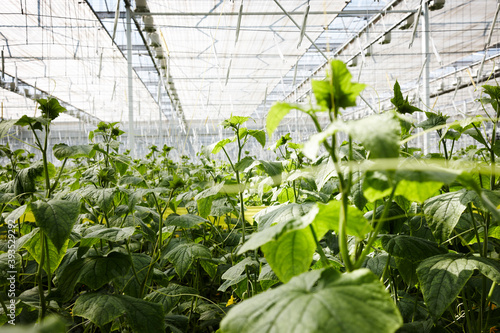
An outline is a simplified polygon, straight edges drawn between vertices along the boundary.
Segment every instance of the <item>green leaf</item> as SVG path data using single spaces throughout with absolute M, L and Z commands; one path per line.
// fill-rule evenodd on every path
M 166 225 L 170 225 L 175 226 L 182 228 L 191 228 L 195 227 L 200 224 L 203 223 L 210 222 L 204 218 L 203 217 L 191 214 L 177 215 L 179 214 L 171 214 L 166 218 L 165 223 Z
M 16 121 L 14 125 L 23 126 L 31 125 L 35 130 L 43 130 L 42 126 L 42 122 L 44 124 L 48 124 L 47 120 L 39 117 L 36 118 L 27 116 L 28 115 L 23 115 L 20 119 Z
M 382 245 L 385 250 L 394 257 L 407 259 L 414 262 L 419 262 L 433 256 L 447 253 L 447 250 L 439 247 L 436 243 L 421 238 L 405 235 L 383 235 L 381 239 Z
M 361 269 L 350 273 L 340 274 L 330 271 L 316 270 L 304 273 L 292 279 L 288 283 L 262 293 L 240 303 L 230 310 L 221 323 L 221 333 L 250 333 L 273 332 L 278 333 L 301 332 L 373 332 L 384 333 L 395 332 L 402 324 L 402 320 L 398 310 L 376 276 L 366 269 Z
M 390 185 L 387 172 L 379 171 L 368 171 L 365 176 L 362 187 L 363 187 L 363 193 L 366 199 L 370 202 L 374 202 L 387 196 L 391 193 L 392 189 Z
M 397 80 L 396 81 L 394 87 L 394 98 L 391 99 L 392 104 L 396 107 L 397 112 L 401 113 L 402 114 L 407 114 L 405 113 L 411 114 L 416 111 L 423 111 L 418 108 L 414 106 L 411 105 L 408 101 L 408 97 L 404 98 L 401 92 L 400 86 Z
M 81 157 L 92 157 L 93 145 L 85 144 L 87 145 L 81 145 L 69 146 L 64 143 L 60 143 L 53 146 L 53 154 L 57 159 L 62 160 L 66 158 L 71 158 L 73 159 Z
M 231 116 L 231 117 L 223 121 L 222 124 L 224 128 L 233 127 L 235 127 L 244 123 L 250 119 L 250 117 L 235 116 Z
M 151 302 L 161 304 L 165 313 L 169 313 L 179 302 L 182 298 L 187 296 L 184 294 L 190 294 L 197 295 L 198 291 L 195 289 L 190 287 L 179 285 L 174 283 L 170 283 L 167 287 L 158 289 L 154 291 L 147 295 L 144 299 Z
M 66 242 L 79 215 L 80 204 L 77 202 L 58 200 L 53 199 L 48 201 L 37 201 L 31 203 L 31 208 L 37 224 L 44 232 L 52 242 L 58 250 L 61 250 Z
M 301 105 L 296 104 L 292 104 L 284 102 L 276 102 L 270 109 L 266 117 L 266 129 L 267 133 L 270 138 L 282 120 L 290 111 L 294 110 L 304 111 Z
M 62 295 L 62 301 L 66 301 L 70 299 L 77 282 L 86 285 L 92 289 L 98 289 L 115 278 L 126 274 L 131 264 L 130 259 L 128 255 L 116 252 L 112 252 L 105 256 L 91 256 L 73 261 L 65 267 L 63 271 L 58 276 L 58 284 L 57 293 Z
M 245 272 L 245 267 L 250 266 L 259 267 L 259 262 L 254 259 L 251 257 L 246 257 L 246 258 L 229 268 L 221 277 L 222 279 L 227 280 L 233 280 L 239 277 Z
M 20 217 L 24 215 L 27 207 L 27 205 L 22 205 L 11 212 L 5 219 L 5 221 L 13 221 L 13 222 L 17 221 Z
M 396 171 L 396 179 L 400 181 L 395 193 L 397 195 L 401 195 L 407 198 L 408 200 L 422 203 L 427 199 L 435 194 L 441 188 L 443 184 L 450 184 L 456 180 L 458 175 L 456 172 L 451 172 L 437 168 L 433 168 L 428 170 L 406 170 L 402 169 Z
M 435 323 L 455 299 L 476 269 L 497 284 L 500 284 L 500 264 L 493 259 L 451 253 L 442 255 L 434 256 L 425 260 L 418 266 L 417 271 L 418 278 L 420 282 L 424 300 Z
M 210 215 L 212 206 L 212 203 L 214 199 L 213 197 L 206 197 L 208 198 L 203 198 L 196 201 L 197 205 L 198 213 L 202 218 L 206 218 Z
M 252 166 L 255 160 L 252 157 L 248 156 L 247 156 L 245 157 L 235 164 L 235 169 L 238 171 L 243 171 L 249 167 L 251 164 Z
M 39 105 L 38 109 L 40 109 L 43 116 L 50 119 L 51 120 L 53 120 L 58 117 L 61 112 L 65 112 L 66 110 L 65 108 L 61 106 L 58 100 L 54 98 L 49 98 L 47 99 L 39 99 L 36 101 L 40 104 Z
M 74 315 L 86 318 L 100 327 L 125 314 L 128 323 L 134 332 L 141 333 L 147 332 L 150 333 L 163 333 L 165 330 L 164 313 L 161 305 L 150 302 L 125 295 L 111 295 L 99 293 L 87 293 L 80 296 L 76 301 L 73 310 Z
M 17 120 L 3 120 L 1 121 L 0 122 L 0 139 L 1 139 L 7 135 L 10 129 L 11 128 L 16 124 Z
M 318 210 L 311 210 L 305 218 L 312 218 L 315 226 L 319 227 L 323 230 L 333 230 L 338 233 L 339 231 L 339 225 L 340 213 L 342 202 L 334 200 L 326 204 L 317 203 Z M 354 207 L 348 205 L 347 210 L 347 219 L 346 223 L 347 229 L 347 234 L 355 236 L 363 240 L 365 236 L 372 229 L 370 224 L 361 211 Z
M 50 314 L 39 322 L 39 323 L 27 325 L 28 324 L 19 324 L 16 319 L 16 324 L 12 325 L 8 324 L 3 324 L 2 329 L 1 328 L 2 333 L 67 333 L 66 322 L 61 316 L 54 314 Z M 4 316 L 5 320 L 9 317 Z M 39 300 L 36 301 L 39 303 Z
M 183 278 L 193 263 L 195 259 L 206 258 L 211 258 L 211 254 L 209 249 L 205 246 L 200 244 L 185 242 L 187 243 L 181 243 L 176 246 L 168 252 L 165 256 L 174 266 L 176 271 L 180 278 Z
M 351 82 L 352 76 L 343 62 L 339 60 L 332 60 L 330 63 L 330 68 L 325 79 L 321 81 L 313 80 L 312 83 L 312 87 L 317 103 L 327 109 L 334 109 L 346 108 L 352 106 L 356 106 L 356 99 L 361 92 L 365 88 L 366 84 L 355 83 Z
M 392 112 L 385 112 L 387 113 L 372 115 L 349 123 L 348 134 L 350 134 L 355 141 L 359 141 L 370 153 L 370 158 L 395 158 L 399 156 L 400 124 Z
M 261 145 L 264 149 L 264 147 L 266 143 L 266 135 L 264 131 L 262 130 L 248 130 L 248 134 L 254 137 Z
M 282 180 L 283 165 L 282 162 L 278 161 L 274 161 L 257 160 L 252 163 L 253 164 L 247 168 L 250 168 L 254 166 L 257 166 L 267 174 L 273 179 L 273 185 L 275 186 L 281 184 Z
M 425 130 L 433 128 L 438 126 L 445 125 L 447 120 L 450 116 L 445 116 L 441 114 L 437 114 L 430 112 L 425 112 L 427 119 L 424 121 L 416 125 L 416 127 L 419 127 L 424 129 Z
M 140 292 L 142 283 L 148 278 L 148 281 L 145 282 L 148 286 L 152 278 L 152 274 L 148 275 L 148 271 L 152 261 L 151 257 L 143 253 L 132 253 L 131 256 L 133 268 L 131 266 L 126 275 L 120 276 L 116 276 L 114 280 L 118 287 L 123 293 L 133 297 L 140 297 Z
M 10 203 L 15 199 L 15 195 L 12 193 L 8 193 L 0 192 L 0 204 L 6 204 Z M 8 220 L 7 218 L 6 220 Z
M 214 185 L 203 191 L 197 194 L 194 198 L 195 201 L 213 196 L 217 194 L 222 190 L 224 186 L 224 182 L 221 182 L 221 183 Z
M 299 218 L 296 218 L 270 226 L 264 229 L 252 234 L 250 238 L 246 241 L 238 251 L 238 254 L 241 254 L 249 250 L 253 250 L 258 248 L 268 243 L 279 239 L 283 235 L 289 232 L 296 230 L 303 229 L 312 223 L 312 219 L 303 220 Z
M 254 219 L 258 224 L 258 230 L 261 231 L 269 227 L 274 224 L 281 224 L 291 220 L 295 218 L 306 214 L 313 207 L 313 203 L 296 204 L 298 203 L 291 203 L 278 206 L 272 206 L 264 209 L 254 215 Z
M 475 192 L 462 190 L 460 191 L 447 193 L 433 197 L 424 202 L 423 208 L 424 214 L 431 229 L 433 234 L 440 243 L 446 241 L 459 221 L 460 217 L 466 208 L 468 203 L 473 201 L 476 196 Z
M 10 253 L 6 252 L 0 254 L 0 286 L 5 286 L 10 284 L 10 280 L 7 279 L 11 277 L 11 274 L 7 272 L 12 271 L 21 270 L 21 264 L 23 259 L 19 253 Z
M 119 242 L 127 239 L 131 237 L 134 233 L 136 229 L 135 227 L 124 227 L 126 228 L 113 227 L 107 228 L 103 227 L 102 229 L 94 230 L 84 235 L 83 239 L 100 239 L 115 242 Z
M 36 178 L 43 176 L 43 163 L 39 162 L 27 168 L 21 170 L 17 173 L 13 184 L 15 196 L 36 192 Z
M 90 186 L 84 189 L 84 197 L 91 202 L 96 204 L 101 210 L 106 213 L 110 211 L 112 207 L 114 198 L 117 193 L 117 188 L 95 188 Z
M 65 254 L 68 247 L 69 239 L 65 241 L 60 249 L 56 248 L 52 241 L 49 239 L 47 240 L 48 258 L 46 254 L 43 267 L 47 273 L 54 273 L 60 264 Z M 41 248 L 40 244 L 41 244 L 39 228 L 33 230 L 28 240 L 21 246 L 27 249 L 30 254 L 35 260 L 40 265 L 42 255 Z
M 234 139 L 228 139 L 226 138 L 216 143 L 213 147 L 211 151 L 212 154 L 216 154 L 221 151 L 223 147 L 229 143 L 233 142 L 236 140 Z
M 274 241 L 268 242 L 261 247 L 266 259 L 279 279 L 284 283 L 288 282 L 291 278 L 307 271 L 311 264 L 313 255 L 316 248 L 316 244 L 309 228 L 294 230 L 285 234 Z M 318 235 L 320 239 L 323 235 Z
M 401 180 L 396 188 L 395 195 L 399 195 L 403 196 L 412 202 L 422 203 L 429 198 L 436 194 L 443 185 L 443 182 L 420 182 L 405 180 Z

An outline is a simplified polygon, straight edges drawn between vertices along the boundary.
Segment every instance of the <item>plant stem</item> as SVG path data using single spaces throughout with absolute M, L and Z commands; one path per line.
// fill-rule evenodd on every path
M 38 267 L 37 276 L 37 280 L 40 302 L 40 307 L 38 316 L 38 320 L 42 320 L 45 316 L 46 312 L 46 308 L 44 290 L 42 281 L 43 273 L 43 268 L 45 257 L 45 241 L 46 241 L 44 232 L 41 230 L 39 231 L 40 235 L 40 241 L 41 255 L 40 262 Z
M 347 225 L 348 205 L 348 199 L 346 193 L 342 192 L 342 203 L 340 207 L 339 228 L 339 246 L 343 261 L 346 268 L 348 272 L 349 272 L 355 269 L 352 262 L 349 254 L 348 245 Z
M 389 211 L 397 186 L 397 184 L 395 184 L 392 189 L 391 193 L 388 199 L 385 204 L 383 212 L 374 230 L 370 236 L 366 246 L 361 255 L 356 262 L 354 266 L 354 269 L 361 267 L 366 257 L 371 250 L 371 248 L 380 231 L 383 224 L 384 224 L 384 220 L 386 216 Z M 374 213 L 375 215 L 375 210 Z
M 51 188 L 50 187 L 49 195 L 47 196 L 51 197 L 50 196 L 57 186 L 57 185 L 62 174 L 66 163 L 68 159 L 69 158 L 65 158 L 63 161 L 62 166 L 61 166 L 58 174 Z
M 49 131 L 49 126 L 45 124 L 45 132 L 44 145 L 42 151 L 43 166 L 44 170 L 46 189 L 46 198 L 49 198 L 51 193 L 50 190 L 50 182 L 48 169 L 47 152 L 48 141 Z
M 309 227 L 313 236 L 315 242 L 317 246 L 318 253 L 319 253 L 324 266 L 327 267 L 331 266 L 330 265 L 328 260 L 320 244 L 317 236 L 313 226 L 311 225 L 313 224 L 309 224 Z

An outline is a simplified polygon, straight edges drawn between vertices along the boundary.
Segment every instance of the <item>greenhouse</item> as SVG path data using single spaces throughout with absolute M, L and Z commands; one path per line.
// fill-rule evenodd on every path
M 500 0 L 190 0 L 2 0 L 0 10 L 0 332 L 281 332 L 486 332 L 500 332 L 500 137 Z

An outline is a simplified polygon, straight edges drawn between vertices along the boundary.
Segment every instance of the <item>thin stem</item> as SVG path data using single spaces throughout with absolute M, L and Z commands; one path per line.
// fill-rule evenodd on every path
M 329 267 L 330 265 L 328 260 L 320 244 L 313 226 L 311 225 L 313 224 L 309 224 L 309 227 L 313 236 L 315 242 L 317 246 L 318 254 L 319 252 L 322 261 L 325 267 Z
M 352 262 L 349 254 L 348 245 L 348 237 L 346 229 L 347 229 L 348 204 L 347 193 L 342 192 L 342 200 L 339 222 L 339 246 L 342 258 L 345 266 L 348 272 L 349 272 L 355 269 Z
M 45 257 L 45 235 L 41 229 L 40 232 L 40 241 L 41 255 L 40 262 L 38 267 L 37 276 L 37 280 L 40 302 L 40 307 L 38 315 L 38 319 L 41 320 L 45 317 L 46 312 L 46 308 L 44 290 L 42 280 L 43 272 L 43 268 Z
M 482 251 L 480 246 L 481 242 L 477 227 L 476 222 L 474 217 L 471 203 L 468 203 L 468 209 L 471 216 L 472 223 L 474 231 L 477 241 L 477 243 L 480 249 L 480 254 L 482 257 L 486 257 L 486 253 L 485 253 Z
M 380 231 L 383 224 L 384 224 L 384 220 L 389 211 L 397 186 L 397 184 L 395 184 L 392 189 L 391 193 L 387 201 L 386 201 L 384 209 L 382 215 L 379 220 L 374 230 L 370 236 L 366 246 L 358 260 L 356 262 L 354 266 L 355 269 L 359 268 L 363 264 L 364 260 L 370 251 L 372 246 L 376 239 Z M 374 213 L 375 215 L 375 210 Z
M 66 163 L 68 159 L 69 158 L 65 158 L 63 161 L 62 166 L 61 166 L 58 174 L 51 188 L 50 189 L 49 194 L 49 198 L 50 196 L 57 186 L 57 185 L 62 174 Z

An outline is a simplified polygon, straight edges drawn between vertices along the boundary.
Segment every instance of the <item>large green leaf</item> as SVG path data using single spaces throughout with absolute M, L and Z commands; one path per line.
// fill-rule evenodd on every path
M 365 84 L 355 83 L 351 82 L 352 76 L 343 62 L 339 60 L 332 60 L 330 63 L 330 67 L 326 79 L 321 81 L 313 80 L 312 83 L 312 87 L 317 103 L 321 106 L 327 109 L 336 109 L 345 108 L 356 105 L 356 99 L 361 92 L 365 88 Z
M 339 222 L 342 202 L 334 200 L 326 204 L 317 203 L 318 210 L 312 210 L 307 215 L 307 217 L 313 218 L 315 226 L 321 226 L 325 231 L 330 229 L 336 231 L 338 234 L 339 226 Z M 363 239 L 368 232 L 372 229 L 367 219 L 363 215 L 361 211 L 354 207 L 348 206 L 347 213 L 346 230 L 349 235 L 357 236 L 358 238 Z
M 38 162 L 27 168 L 21 170 L 17 173 L 13 184 L 15 196 L 36 192 L 36 180 L 43 175 L 43 163 Z M 52 164 L 52 169 L 55 170 L 53 166 Z
M 61 106 L 58 100 L 50 97 L 46 99 L 36 99 L 39 104 L 39 105 L 38 109 L 40 109 L 43 116 L 48 119 L 53 120 L 58 117 L 61 112 L 65 112 L 66 110 L 67 109 L 62 106 Z
M 278 206 L 272 206 L 264 209 L 254 215 L 254 219 L 258 224 L 258 230 L 260 231 L 265 229 L 269 227 L 274 224 L 278 224 L 286 222 L 292 219 L 306 214 L 313 207 L 313 203 L 296 204 L 298 203 L 291 203 Z
M 112 252 L 105 256 L 90 256 L 85 258 L 81 258 L 74 261 L 67 265 L 58 277 L 58 286 L 57 291 L 62 297 L 62 301 L 66 301 L 71 298 L 75 285 L 79 283 L 86 285 L 92 289 L 98 289 L 115 278 L 126 274 L 131 264 L 130 259 L 128 255 L 116 252 Z
M 93 145 L 86 144 L 84 145 L 79 145 L 69 146 L 65 143 L 61 143 L 53 146 L 53 154 L 57 159 L 62 160 L 66 158 L 71 158 L 73 159 L 81 157 L 92 157 L 91 153 L 93 149 Z
M 268 113 L 266 117 L 266 130 L 270 138 L 282 120 L 290 111 L 294 110 L 303 110 L 302 106 L 295 104 L 291 104 L 284 102 L 277 102 L 270 108 Z
M 420 238 L 406 235 L 383 235 L 381 239 L 382 245 L 385 250 L 394 257 L 407 259 L 414 262 L 419 262 L 433 256 L 447 253 L 446 249 L 438 247 L 436 243 Z
M 213 201 L 214 200 L 214 196 L 220 192 L 224 185 L 224 182 L 212 186 L 196 195 L 194 198 L 197 204 L 198 212 L 201 217 L 206 218 L 210 215 Z
M 47 240 L 48 258 L 46 253 L 43 267 L 46 272 L 54 273 L 60 264 L 65 254 L 68 247 L 69 239 L 66 239 L 62 246 L 57 249 L 49 237 Z M 41 260 L 42 253 L 39 228 L 37 228 L 30 233 L 26 242 L 23 241 L 24 244 L 20 245 L 28 250 L 28 251 L 38 264 L 40 264 Z
M 308 227 L 303 229 L 294 230 L 285 234 L 278 239 L 267 243 L 262 246 L 262 250 L 270 266 L 282 282 L 288 282 L 291 278 L 307 271 L 311 264 L 313 255 L 316 248 L 316 244 L 311 231 Z M 321 238 L 324 235 L 317 235 Z
M 71 232 L 73 226 L 78 218 L 80 206 L 78 202 L 58 200 L 53 200 L 46 201 L 36 201 L 31 204 L 31 208 L 37 224 L 45 233 L 59 251 L 63 247 Z
M 135 227 L 127 227 L 123 228 L 115 227 L 105 228 L 107 227 L 103 227 L 85 234 L 82 239 L 100 239 L 115 242 L 123 241 L 131 237 L 134 233 L 136 229 Z
M 158 303 L 162 305 L 165 313 L 169 313 L 179 302 L 181 298 L 186 297 L 186 294 L 197 295 L 198 291 L 195 289 L 190 287 L 179 285 L 174 283 L 170 283 L 167 287 L 161 288 L 154 291 L 147 295 L 144 299 L 151 302 Z
M 468 203 L 473 201 L 476 196 L 475 192 L 470 191 L 460 190 L 461 191 L 447 193 L 433 197 L 424 202 L 423 209 L 425 215 L 429 226 L 431 229 L 436 239 L 440 242 L 446 241 L 459 221 L 460 217 L 466 208 Z
M 84 192 L 84 197 L 91 202 L 96 204 L 102 210 L 107 213 L 111 210 L 114 198 L 118 191 L 117 188 L 101 188 L 87 187 Z
M 179 244 L 166 253 L 165 258 L 167 259 L 173 264 L 178 275 L 182 278 L 187 272 L 195 260 L 201 258 L 211 258 L 211 253 L 209 249 L 205 246 L 200 244 L 184 242 Z
M 295 277 L 286 284 L 260 294 L 242 302 L 234 307 L 221 322 L 221 333 L 264 333 L 317 332 L 371 332 L 384 333 L 395 332 L 402 323 L 400 314 L 384 287 L 373 273 L 366 269 L 360 269 L 351 273 L 341 274 L 330 271 L 313 270 Z
M 7 221 L 16 222 L 25 212 L 27 208 L 27 205 L 23 205 L 15 209 L 11 212 L 9 214 L 5 219 L 5 221 Z
M 102 327 L 104 325 L 123 315 L 126 315 L 127 321 L 133 331 L 138 333 L 153 332 L 163 333 L 165 330 L 164 313 L 161 305 L 125 295 L 111 295 L 99 293 L 87 293 L 80 296 L 76 301 L 73 311 L 74 315 L 86 318 L 97 325 Z
M 472 256 L 468 255 L 451 253 L 442 255 L 434 256 L 425 260 L 418 266 L 417 271 L 418 278 L 420 282 L 424 300 L 433 319 L 437 321 L 458 295 L 469 279 L 473 274 L 475 270 L 477 270 L 495 283 L 500 284 L 500 264 L 496 261 L 492 259 Z
M 209 221 L 200 216 L 189 214 L 180 215 L 176 214 L 171 214 L 166 218 L 165 223 L 166 225 L 170 225 L 175 226 L 182 228 L 191 228 L 195 227 L 200 224 L 208 222 Z
M 370 158 L 394 158 L 399 156 L 399 140 L 400 124 L 392 112 L 385 112 L 387 113 L 372 115 L 350 123 L 349 124 L 348 133 L 352 136 L 353 140 L 358 141 L 368 150 L 370 151 Z

